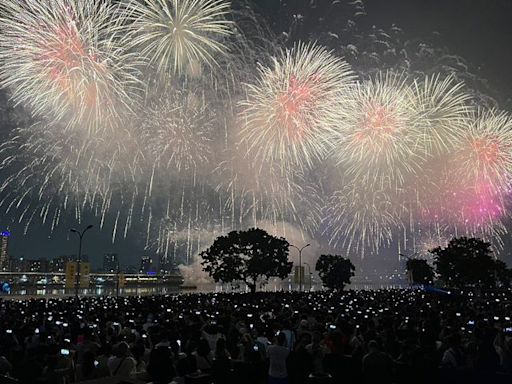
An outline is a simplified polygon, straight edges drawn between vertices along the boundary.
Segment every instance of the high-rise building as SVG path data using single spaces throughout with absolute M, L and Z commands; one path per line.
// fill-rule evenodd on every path
M 141 258 L 140 273 L 145 273 L 152 272 L 153 270 L 153 260 L 148 256 L 144 256 Z
M 10 235 L 10 231 L 2 231 L 0 234 L 0 270 L 2 271 L 6 271 L 9 269 L 10 265 L 8 251 L 8 240 Z
M 117 272 L 118 266 L 118 257 L 117 253 L 106 253 L 104 254 L 103 263 L 103 271 L 109 273 L 113 273 Z

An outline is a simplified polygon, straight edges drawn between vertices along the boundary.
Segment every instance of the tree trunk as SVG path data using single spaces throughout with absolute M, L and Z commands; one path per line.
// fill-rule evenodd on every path
M 256 291 L 256 283 L 252 283 L 246 282 L 246 283 L 249 288 L 251 293 L 255 293 Z

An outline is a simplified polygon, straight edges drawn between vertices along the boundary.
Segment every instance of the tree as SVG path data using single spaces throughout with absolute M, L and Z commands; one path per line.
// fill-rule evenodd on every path
M 255 293 L 258 282 L 263 286 L 269 277 L 285 278 L 291 273 L 293 263 L 288 261 L 288 250 L 289 244 L 285 239 L 272 236 L 265 231 L 257 228 L 253 228 L 246 231 L 232 231 L 226 236 L 221 236 L 216 239 L 211 247 L 201 253 L 203 269 L 217 282 L 221 281 L 228 283 L 238 281 L 244 281 L 251 291 Z
M 432 266 L 430 266 L 426 260 L 422 259 L 409 258 L 406 263 L 406 268 L 408 272 L 411 276 L 412 283 L 417 284 L 431 284 L 434 278 L 434 271 Z
M 467 286 L 492 287 L 496 286 L 499 276 L 506 281 L 507 269 L 502 262 L 496 260 L 492 257 L 491 244 L 480 239 L 474 238 L 461 237 L 452 239 L 445 248 L 438 247 L 430 251 L 435 255 L 435 259 L 434 263 L 441 280 L 448 286 L 460 288 Z
M 315 270 L 319 272 L 319 275 L 323 283 L 323 285 L 330 289 L 337 290 L 343 290 L 346 284 L 350 284 L 350 280 L 354 273 L 355 267 L 348 258 L 344 258 L 338 255 L 321 255 L 316 263 Z
M 507 267 L 506 263 L 500 260 L 496 260 L 495 263 L 495 276 L 497 280 L 501 286 L 506 288 L 510 288 L 512 281 L 512 270 L 508 268 Z

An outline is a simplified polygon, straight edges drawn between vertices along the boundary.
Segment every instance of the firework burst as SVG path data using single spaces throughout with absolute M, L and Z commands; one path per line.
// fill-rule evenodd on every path
M 393 235 L 400 222 L 399 218 L 393 207 L 390 197 L 386 191 L 372 189 L 356 183 L 346 185 L 331 196 L 325 209 L 323 224 L 323 234 L 327 236 L 330 245 L 343 249 L 348 253 L 352 251 L 357 252 L 363 256 L 365 252 L 376 253 L 383 246 L 389 246 L 393 239 Z
M 508 188 L 512 171 L 512 117 L 507 113 L 494 110 L 479 110 L 467 116 L 464 132 L 454 156 L 453 164 L 459 176 L 465 179 L 473 185 L 486 185 L 491 192 L 502 193 Z
M 413 86 L 415 107 L 419 116 L 420 122 L 418 128 L 419 142 L 423 149 L 425 156 L 439 155 L 454 149 L 463 134 L 465 117 L 469 109 L 467 105 L 470 96 L 462 91 L 463 83 L 456 83 L 453 76 L 449 76 L 441 80 L 440 75 L 427 76 L 421 81 L 415 80 Z
M 279 56 L 273 59 L 273 64 L 271 68 L 259 66 L 259 78 L 256 83 L 247 85 L 247 99 L 241 102 L 242 112 L 240 117 L 243 124 L 241 135 L 242 141 L 246 143 L 249 155 L 269 163 L 273 166 L 277 163 L 284 168 L 295 165 L 300 167 L 309 166 L 317 159 L 322 158 L 329 149 L 329 138 L 339 121 L 344 119 L 348 111 L 338 106 L 343 102 L 354 76 L 348 64 L 322 47 L 312 44 L 298 44 L 292 49 L 283 51 Z
M 69 122 L 73 126 L 79 125 L 95 130 L 116 124 L 124 114 L 129 113 L 136 97 L 139 86 L 136 55 L 127 51 L 120 36 L 112 32 L 123 19 L 115 17 L 116 8 L 108 3 L 91 0 L 57 0 L 53 1 L 2 1 L 0 24 L 0 76 L 2 86 L 9 88 L 16 102 L 30 107 L 35 114 Z
M 174 91 L 172 95 L 162 101 L 154 103 L 147 108 L 147 114 L 143 119 L 141 126 L 147 145 L 147 149 L 151 157 L 157 165 L 180 172 L 201 169 L 208 163 L 212 153 L 211 145 L 216 116 L 212 110 L 208 108 L 204 99 L 195 93 Z
M 123 141 L 91 137 L 84 132 L 78 131 L 64 135 L 61 127 L 40 122 L 28 127 L 14 130 L 9 139 L 0 145 L 0 153 L 3 160 L 0 166 L 3 179 L 0 189 L 1 199 L 0 205 L 8 212 L 19 211 L 19 222 L 25 222 L 25 231 L 34 222 L 51 223 L 52 230 L 59 223 L 62 213 L 73 212 L 76 219 L 80 221 L 85 212 L 93 212 L 99 219 L 102 227 L 108 215 L 116 217 L 113 236 L 117 230 L 117 225 L 123 215 L 126 220 L 125 236 L 138 196 L 138 186 L 144 183 L 140 162 L 141 154 L 135 140 L 129 135 L 125 133 Z
M 216 62 L 216 55 L 226 54 L 226 47 L 222 40 L 232 33 L 232 22 L 227 19 L 230 11 L 230 3 L 223 0 L 132 0 L 127 7 L 129 18 L 133 21 L 130 25 L 133 46 L 140 49 L 142 55 L 148 58 L 150 64 L 154 66 L 159 74 L 166 76 L 186 74 L 193 77 L 199 77 L 203 66 L 214 66 Z
M 377 190 L 384 188 L 396 189 L 403 185 L 405 178 L 409 175 L 417 172 L 423 160 L 421 153 L 417 150 L 419 145 L 417 132 L 418 116 L 414 108 L 413 95 L 405 77 L 390 73 L 386 73 L 354 86 L 353 99 L 336 107 L 350 111 L 345 120 L 341 121 L 335 139 L 334 155 L 340 165 L 346 168 L 347 174 Z

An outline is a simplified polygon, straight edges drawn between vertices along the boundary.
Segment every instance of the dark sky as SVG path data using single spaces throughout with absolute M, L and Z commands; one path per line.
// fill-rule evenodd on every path
M 369 23 L 379 25 L 395 23 L 412 37 L 423 37 L 434 31 L 438 31 L 441 35 L 441 39 L 452 52 L 463 57 L 473 66 L 481 69 L 481 75 L 489 81 L 491 86 L 495 88 L 507 98 L 512 97 L 512 25 L 511 21 L 512 13 L 512 1 L 507 0 L 364 0 L 368 13 L 367 18 Z
M 511 98 L 512 94 L 512 1 L 508 0 L 364 0 L 367 15 L 358 21 L 361 25 L 385 27 L 395 24 L 402 28 L 408 38 L 423 38 L 436 31 L 441 34 L 440 39 L 452 53 L 464 57 L 479 75 L 489 80 L 489 86 L 497 92 L 503 101 Z M 47 257 L 76 253 L 77 239 L 68 235 L 68 228 L 76 226 L 76 222 L 70 221 L 60 226 L 52 235 L 47 227 L 33 226 L 28 235 L 23 235 L 23 225 L 11 225 L 12 235 L 10 243 L 10 253 L 15 256 L 23 255 L 30 258 Z M 113 245 L 110 240 L 111 227 L 102 231 L 96 226 L 87 236 L 84 250 L 96 264 L 100 262 L 102 254 L 106 252 L 119 252 L 123 264 L 131 264 L 136 262 L 144 252 L 144 241 L 139 240 L 133 232 L 127 241 L 118 240 Z M 276 8 L 283 1 L 273 0 L 254 0 L 270 21 L 278 13 Z M 332 0 L 315 0 L 320 8 Z M 89 223 L 96 223 L 97 219 L 91 217 L 84 220 L 84 226 Z M 0 221 L 0 226 L 6 226 L 11 220 L 3 217 Z M 288 4 L 293 7 L 294 1 L 290 0 Z M 300 8 L 298 4 L 304 2 L 297 0 L 296 5 Z

